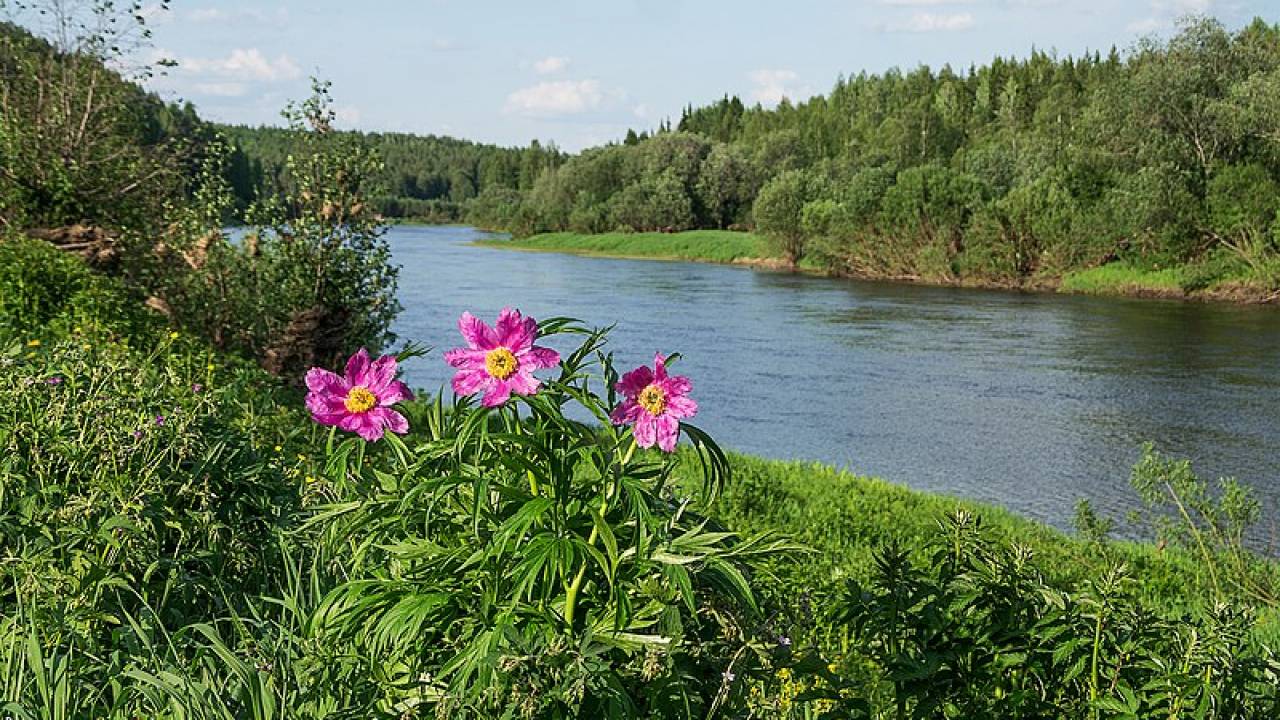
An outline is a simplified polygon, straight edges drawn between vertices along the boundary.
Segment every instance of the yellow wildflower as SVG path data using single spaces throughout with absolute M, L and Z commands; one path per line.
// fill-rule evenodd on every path
M 38 339 L 31 339 L 26 343 L 27 347 L 35 348 L 41 346 L 41 341 Z

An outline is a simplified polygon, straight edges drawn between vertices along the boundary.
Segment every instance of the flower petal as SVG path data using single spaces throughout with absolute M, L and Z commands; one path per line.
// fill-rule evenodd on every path
M 698 409 L 697 403 L 691 398 L 681 395 L 668 395 L 666 406 L 666 413 L 676 419 L 683 419 L 693 417 L 696 413 Z
M 470 347 L 477 350 L 490 350 L 497 346 L 496 333 L 487 324 L 475 317 L 469 312 L 463 312 L 458 321 L 459 330 Z
M 555 350 L 541 346 L 532 346 L 517 355 L 521 361 L 522 365 L 527 365 L 531 370 L 551 368 L 556 367 L 560 361 L 560 354 Z
M 665 452 L 672 452 L 675 448 L 679 432 L 679 424 L 678 420 L 667 413 L 656 418 L 655 422 L 657 438 L 657 443 L 660 449 Z
M 657 381 L 662 389 L 665 391 L 669 398 L 671 397 L 687 395 L 692 389 L 692 383 L 686 376 L 667 376 L 664 379 Z
M 468 348 L 458 348 L 447 351 L 444 355 L 444 359 L 451 367 L 462 368 L 472 367 L 483 368 L 488 351 Z
M 655 353 L 654 368 L 655 366 L 654 373 L 655 382 L 661 382 L 667 378 L 667 373 L 665 365 L 665 356 L 660 352 Z
M 306 373 L 305 380 L 307 388 L 313 392 L 345 396 L 350 389 L 350 385 L 340 376 L 330 371 L 315 366 Z
M 537 322 L 532 318 L 524 318 L 518 311 L 506 306 L 500 313 L 495 326 L 495 332 L 497 343 L 516 353 L 526 350 L 531 346 L 537 332 Z
M 648 412 L 644 412 L 638 418 L 634 426 L 634 434 L 637 445 L 643 448 L 648 448 L 653 446 L 657 438 L 657 425 L 656 418 Z
M 305 401 L 314 421 L 320 424 L 328 426 L 336 426 L 348 414 L 341 398 L 321 393 L 312 392 L 307 394 Z
M 384 433 L 382 425 L 371 413 L 353 413 L 343 418 L 338 427 L 344 430 L 357 433 L 363 439 L 370 442 L 380 439 Z
M 376 394 L 380 405 L 384 407 L 398 403 L 414 399 L 414 395 L 407 385 L 400 381 L 394 380 Z
M 616 384 L 615 389 L 630 398 L 635 398 L 646 387 L 653 382 L 653 372 L 646 366 L 641 366 L 623 375 L 620 381 Z
M 386 408 L 376 408 L 368 413 L 376 418 L 379 423 L 383 426 L 398 434 L 407 434 L 409 427 L 407 419 L 399 412 Z
M 455 393 L 460 396 L 472 395 L 487 386 L 492 378 L 482 369 L 464 369 L 456 373 L 452 380 L 452 386 Z
M 362 347 L 349 359 L 346 366 L 345 377 L 346 381 L 352 386 L 363 386 L 368 387 L 368 374 L 370 366 L 370 357 L 367 349 Z
M 395 381 L 397 370 L 397 361 L 395 355 L 386 355 L 378 358 L 372 362 L 366 377 L 367 383 L 366 387 L 376 395 Z
M 540 386 L 540 381 L 531 374 L 530 370 L 522 366 L 517 371 L 513 376 L 509 378 L 508 382 L 513 393 L 526 396 L 534 395 Z
M 486 407 L 496 407 L 502 405 L 509 399 L 511 391 L 511 383 L 509 380 L 495 380 L 495 382 L 488 389 L 482 399 L 482 405 Z
M 616 425 L 622 425 L 636 422 L 640 413 L 645 412 L 641 406 L 633 399 L 628 399 L 613 410 L 610 416 L 612 422 Z

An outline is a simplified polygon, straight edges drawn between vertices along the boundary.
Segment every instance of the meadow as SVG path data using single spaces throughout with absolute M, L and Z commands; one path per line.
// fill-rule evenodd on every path
M 685 427 L 694 444 L 675 453 L 626 450 L 619 485 L 631 500 L 593 512 L 590 497 L 619 497 L 598 485 L 630 441 L 623 429 L 569 423 L 539 397 L 517 398 L 525 411 L 424 396 L 398 404 L 410 431 L 369 443 L 312 421 L 295 377 L 278 379 L 165 323 L 124 286 L 43 242 L 12 238 L 0 242 L 4 381 L 0 389 L 0 443 L 8 459 L 0 472 L 0 698 L 6 713 L 23 718 L 413 716 L 417 713 L 483 717 L 975 717 L 1183 717 L 1266 717 L 1276 707 L 1277 567 L 1231 543 L 1231 507 L 1194 495 L 1205 488 L 1174 463 L 1152 456 L 1145 471 L 1185 493 L 1202 544 L 1171 531 L 1168 546 L 1112 541 L 1086 511 L 1077 538 L 999 510 L 817 465 L 721 454 L 710 439 Z M 609 411 L 573 385 L 592 353 L 564 357 L 562 379 L 546 390 Z M 564 585 L 578 586 L 588 623 L 565 618 Z M 605 336 L 577 328 L 590 348 L 604 348 Z M 492 583 L 513 569 L 522 584 Z M 496 504 L 473 515 L 480 496 Z

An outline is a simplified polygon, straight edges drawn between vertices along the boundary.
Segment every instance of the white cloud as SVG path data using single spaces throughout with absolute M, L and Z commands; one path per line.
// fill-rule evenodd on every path
M 1163 26 L 1164 22 L 1157 18 L 1153 17 L 1147 17 L 1130 23 L 1126 26 L 1126 30 L 1131 33 L 1145 34 L 1152 33 Z
M 1217 0 L 1150 0 L 1149 4 L 1151 15 L 1130 22 L 1126 27 L 1129 32 L 1147 34 L 1173 28 L 1177 19 L 1186 15 L 1200 15 L 1211 14 Z
M 784 98 L 793 100 L 810 93 L 808 86 L 797 85 L 798 75 L 794 71 L 783 69 L 760 69 L 748 73 L 748 77 L 754 85 L 749 94 L 751 100 L 766 106 L 776 105 Z
M 226 57 L 216 58 L 177 57 L 178 70 L 190 74 L 244 81 L 273 82 L 296 79 L 302 74 L 297 64 L 286 54 L 279 55 L 274 59 L 269 59 L 257 48 L 235 48 Z
M 597 80 L 559 81 L 546 81 L 514 91 L 507 96 L 504 112 L 532 116 L 551 116 L 577 114 L 598 108 L 605 96 Z
M 567 68 L 570 62 L 569 58 L 561 56 L 551 56 L 533 62 L 533 68 L 536 73 L 540 75 L 546 75 L 560 72 Z
M 212 7 L 194 8 L 186 12 L 186 18 L 192 22 L 203 24 L 223 23 L 244 24 L 245 22 L 283 24 L 288 21 L 288 12 L 286 8 L 280 6 L 273 12 L 260 8 L 243 8 L 230 10 Z
M 193 90 L 196 94 L 201 95 L 220 97 L 236 97 L 243 96 L 246 92 L 247 88 L 243 83 L 231 82 L 211 82 L 209 83 L 197 83 L 192 86 Z
M 940 14 L 925 12 L 917 12 L 907 21 L 888 24 L 885 28 L 891 32 L 899 32 L 922 33 L 960 31 L 972 28 L 975 24 L 973 16 L 969 13 Z

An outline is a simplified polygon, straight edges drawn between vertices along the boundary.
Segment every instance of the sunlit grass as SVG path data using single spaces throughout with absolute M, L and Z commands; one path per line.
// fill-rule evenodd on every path
M 1063 277 L 1061 287 L 1062 291 L 1089 294 L 1141 294 L 1145 292 L 1153 294 L 1182 295 L 1187 278 L 1185 269 L 1181 267 L 1148 269 L 1121 262 L 1116 262 L 1089 269 L 1070 272 Z
M 675 233 L 606 233 L 602 234 L 550 233 L 514 240 L 484 240 L 479 243 L 491 247 L 560 252 L 615 257 L 689 260 L 726 263 L 764 259 L 770 257 L 763 238 L 752 233 L 716 230 L 695 230 Z

